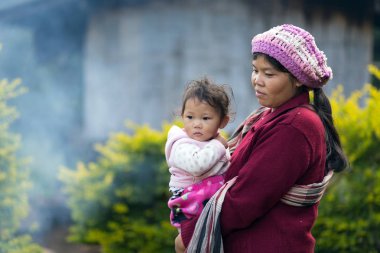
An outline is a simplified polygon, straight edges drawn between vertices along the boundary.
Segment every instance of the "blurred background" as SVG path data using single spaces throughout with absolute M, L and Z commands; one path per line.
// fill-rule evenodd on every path
M 319 47 L 325 52 L 335 77 L 326 87 L 328 95 L 341 83 L 344 87 L 344 92 L 348 94 L 369 82 L 378 85 L 367 70 L 368 64 L 380 64 L 380 0 L 351 1 L 335 0 L 310 1 L 306 0 L 234 0 L 189 0 L 185 1 L 171 0 L 1 0 L 0 5 L 0 77 L 10 80 L 21 78 L 28 92 L 11 102 L 21 114 L 12 126 L 12 130 L 22 135 L 21 155 L 31 157 L 31 179 L 33 186 L 29 192 L 30 211 L 20 231 L 34 223 L 38 227 L 33 233 L 33 240 L 52 252 L 100 252 L 98 246 L 70 245 L 64 241 L 71 221 L 70 214 L 58 175 L 60 166 L 75 167 L 78 161 L 92 162 L 97 156 L 93 149 L 94 143 L 106 141 L 111 133 L 123 131 L 125 120 L 140 124 L 147 124 L 154 129 L 161 129 L 162 122 L 174 120 L 173 113 L 179 105 L 183 88 L 188 81 L 207 75 L 217 82 L 229 84 L 234 92 L 236 103 L 236 119 L 227 126 L 227 131 L 234 129 L 250 111 L 257 107 L 250 85 L 251 64 L 250 43 L 252 36 L 279 24 L 291 23 L 304 28 L 313 34 Z

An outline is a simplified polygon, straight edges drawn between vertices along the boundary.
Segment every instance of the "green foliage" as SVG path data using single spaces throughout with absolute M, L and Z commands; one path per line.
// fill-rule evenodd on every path
M 68 204 L 71 210 L 74 224 L 71 228 L 69 240 L 77 242 L 95 243 L 102 245 L 103 251 L 107 253 L 136 252 L 173 252 L 173 242 L 177 231 L 169 224 L 169 210 L 167 206 L 167 201 L 169 196 L 168 187 L 169 176 L 164 153 L 164 149 L 167 133 L 169 126 L 164 126 L 163 132 L 155 131 L 146 126 L 129 126 L 134 132 L 132 136 L 125 133 L 117 133 L 111 136 L 105 145 L 99 145 L 94 146 L 100 155 L 96 162 L 92 162 L 88 164 L 78 163 L 76 170 L 62 167 L 59 177 L 64 184 L 64 190 L 68 197 Z
M 18 236 L 17 232 L 20 226 L 20 222 L 28 213 L 28 203 L 27 192 L 30 187 L 29 175 L 25 165 L 26 160 L 21 160 L 15 155 L 20 146 L 20 136 L 10 132 L 9 128 L 11 124 L 18 115 L 16 108 L 8 106 L 8 100 L 17 96 L 25 91 L 24 87 L 20 87 L 20 80 L 16 80 L 10 83 L 4 79 L 0 83 L 0 253 L 28 253 L 41 252 L 41 248 L 37 245 L 33 244 L 29 236 Z
M 353 93 L 346 99 L 343 94 L 343 88 L 339 87 L 332 95 L 331 100 L 336 127 L 341 137 L 343 148 L 349 158 L 352 169 L 346 173 L 335 175 L 335 182 L 331 183 L 327 193 L 321 202 L 319 210 L 319 217 L 313 232 L 317 240 L 316 252 L 326 252 L 330 253 L 339 252 L 380 252 L 380 126 L 380 92 L 372 86 L 367 85 L 361 90 Z
M 0 241 L 0 252 L 3 253 L 42 253 L 42 251 L 41 247 L 34 243 L 32 241 L 31 237 L 28 235 L 25 235 L 21 236 L 15 236 L 9 240 L 5 241 Z

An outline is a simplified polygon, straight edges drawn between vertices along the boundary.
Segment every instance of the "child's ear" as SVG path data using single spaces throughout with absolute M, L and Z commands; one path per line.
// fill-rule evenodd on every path
M 229 116 L 225 116 L 221 121 L 219 128 L 222 129 L 226 126 L 230 119 L 230 117 Z

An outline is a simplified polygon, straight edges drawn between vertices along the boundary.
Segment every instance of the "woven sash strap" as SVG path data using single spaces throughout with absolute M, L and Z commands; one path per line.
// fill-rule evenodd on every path
M 210 199 L 207 203 L 202 212 L 198 220 L 191 240 L 186 251 L 188 253 L 224 253 L 220 225 L 220 214 L 224 198 L 227 191 L 230 187 L 234 184 L 237 177 L 234 178 L 225 183 Z
M 332 169 L 324 178 L 322 182 L 318 183 L 315 183 L 307 185 L 294 185 L 281 199 L 282 202 L 289 205 L 294 206 L 302 207 L 303 206 L 309 206 L 314 204 L 318 202 L 322 197 L 326 189 L 329 182 L 333 175 Z
M 227 191 L 236 181 L 237 177 L 234 177 L 223 185 L 213 196 L 208 202 L 204 208 L 197 222 L 193 236 L 185 253 L 223 253 L 223 244 L 220 225 L 220 214 L 225 195 Z M 301 207 L 316 204 L 322 197 L 326 189 L 329 182 L 333 175 L 332 169 L 324 178 L 322 182 L 305 185 L 295 185 L 281 198 L 281 202 L 291 206 Z M 247 118 L 232 135 L 229 141 L 229 146 L 231 153 L 233 152 L 254 123 L 260 118 L 261 113 L 265 111 L 267 108 L 261 107 Z

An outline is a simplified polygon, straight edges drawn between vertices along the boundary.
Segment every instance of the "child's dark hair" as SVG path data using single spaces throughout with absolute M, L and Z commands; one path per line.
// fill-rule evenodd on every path
M 335 172 L 339 172 L 349 167 L 349 162 L 346 156 L 343 151 L 338 133 L 335 127 L 333 122 L 331 106 L 329 100 L 325 94 L 322 88 L 315 88 L 311 90 L 313 90 L 314 96 L 314 100 L 312 105 L 319 116 L 325 128 L 326 136 L 326 145 L 327 149 L 326 160 L 326 170 L 334 170 Z M 258 53 L 253 53 L 253 59 L 257 59 L 258 56 L 262 56 L 277 70 L 283 72 L 288 73 L 295 78 L 284 66 L 275 59 L 266 54 Z M 309 91 L 309 89 L 304 85 L 299 88 Z
M 190 99 L 195 98 L 202 102 L 206 102 L 207 103 L 214 108 L 220 113 L 221 118 L 224 118 L 226 116 L 230 116 L 232 97 L 233 97 L 232 90 L 228 89 L 228 85 L 221 85 L 213 83 L 209 78 L 205 77 L 199 80 L 194 80 L 189 83 L 186 88 L 183 95 L 183 100 L 181 112 L 181 115 L 183 115 L 185 108 L 186 102 Z

